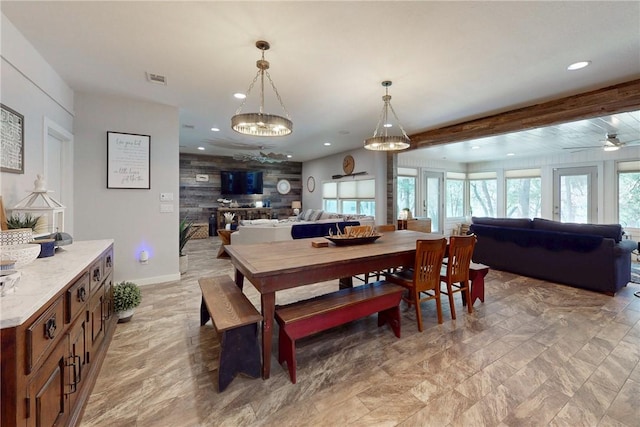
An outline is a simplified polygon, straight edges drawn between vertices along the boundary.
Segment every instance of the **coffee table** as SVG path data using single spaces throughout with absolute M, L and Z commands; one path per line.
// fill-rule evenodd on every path
M 225 245 L 230 245 L 230 238 L 231 234 L 238 230 L 232 230 L 220 229 L 216 231 L 220 237 L 221 243 L 217 256 L 217 258 L 228 258 L 229 256 L 225 250 Z

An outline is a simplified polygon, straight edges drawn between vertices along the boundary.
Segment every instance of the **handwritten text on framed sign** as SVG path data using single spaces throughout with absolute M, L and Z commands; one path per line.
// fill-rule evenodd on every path
M 107 132 L 107 156 L 108 160 L 107 171 L 107 188 L 142 189 L 150 189 L 150 135 L 144 135 L 114 132 Z

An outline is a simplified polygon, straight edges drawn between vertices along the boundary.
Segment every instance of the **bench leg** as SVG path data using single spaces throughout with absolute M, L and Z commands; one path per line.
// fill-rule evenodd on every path
M 204 297 L 203 296 L 201 300 L 200 315 L 200 324 L 201 326 L 205 325 L 210 318 L 210 315 L 206 306 L 204 299 Z
M 296 382 L 296 376 L 297 364 L 295 352 L 295 341 L 290 338 L 286 333 L 283 327 L 281 325 L 279 332 L 279 349 L 278 360 L 280 364 L 286 361 L 289 372 L 291 381 L 294 385 Z
M 243 373 L 253 378 L 258 378 L 261 374 L 261 363 L 260 348 L 258 342 L 258 334 L 257 323 L 255 323 L 222 332 L 218 385 L 220 392 L 224 391 L 238 373 Z
M 378 312 L 378 328 L 388 322 L 397 338 L 400 338 L 401 336 L 400 310 L 399 305 L 389 309 Z

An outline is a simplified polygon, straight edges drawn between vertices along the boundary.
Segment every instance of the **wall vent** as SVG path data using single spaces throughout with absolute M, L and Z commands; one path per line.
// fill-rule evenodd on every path
M 146 75 L 148 81 L 155 84 L 166 85 L 167 83 L 166 78 L 167 77 L 162 75 L 150 73 L 147 72 Z
M 195 129 L 195 126 L 191 124 L 184 124 L 183 123 L 182 128 L 187 129 Z

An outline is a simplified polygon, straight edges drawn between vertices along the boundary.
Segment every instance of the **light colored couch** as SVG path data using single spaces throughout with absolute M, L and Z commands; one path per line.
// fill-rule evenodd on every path
M 295 225 L 302 224 L 333 223 L 345 221 L 358 221 L 362 225 L 366 225 L 375 226 L 375 218 L 370 216 L 352 215 L 347 215 L 317 211 L 317 210 L 310 214 L 308 210 L 298 216 L 283 220 L 274 220 L 264 219 L 241 221 L 236 232 L 231 234 L 231 244 L 246 244 L 288 240 L 292 240 L 291 228 Z M 305 219 L 314 217 L 319 219 Z

